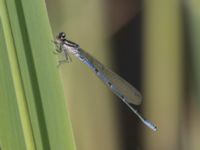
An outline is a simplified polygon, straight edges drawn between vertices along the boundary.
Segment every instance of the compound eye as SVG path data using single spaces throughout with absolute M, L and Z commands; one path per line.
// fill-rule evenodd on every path
M 58 36 L 59 39 L 65 39 L 66 35 L 64 32 L 60 32 Z
M 62 38 L 65 38 L 66 36 L 66 35 L 63 31 L 62 33 Z

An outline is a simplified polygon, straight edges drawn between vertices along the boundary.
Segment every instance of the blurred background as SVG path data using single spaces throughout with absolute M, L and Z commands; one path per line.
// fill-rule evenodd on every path
M 123 0 L 46 0 L 46 3 L 52 29 L 55 37 L 61 31 L 66 32 L 69 39 L 78 43 L 84 49 L 128 81 L 142 93 L 143 97 L 143 101 L 142 105 L 136 107 L 144 116 L 155 123 L 158 127 L 158 132 L 153 132 L 141 123 L 139 119 L 96 77 L 94 73 L 83 64 L 72 57 L 73 61 L 71 64 L 66 64 L 61 66 L 60 70 L 69 110 L 72 123 L 77 150 L 155 150 L 159 149 L 166 150 L 195 150 L 200 149 L 200 91 L 200 58 L 200 20 L 200 0 Z

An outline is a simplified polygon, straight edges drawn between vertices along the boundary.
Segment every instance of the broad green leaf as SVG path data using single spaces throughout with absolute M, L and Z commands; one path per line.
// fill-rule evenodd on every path
M 53 38 L 52 36 L 44 1 L 34 0 L 36 1 L 26 0 L 7 0 L 9 1 L 0 0 L 0 17 L 1 21 L 0 32 L 0 72 L 1 70 L 0 77 L 0 117 L 2 122 L 0 126 L 0 145 L 2 149 L 11 150 L 21 150 L 25 149 L 30 150 L 34 149 L 71 150 L 75 149 L 71 125 L 68 114 L 63 89 L 58 72 L 57 63 L 53 54 L 54 46 L 52 42 Z

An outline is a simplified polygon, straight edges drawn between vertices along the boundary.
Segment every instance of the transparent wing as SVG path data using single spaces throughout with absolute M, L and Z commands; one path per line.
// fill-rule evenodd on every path
M 104 82 L 106 82 L 105 84 L 109 86 L 112 91 L 119 97 L 124 100 L 135 105 L 140 105 L 142 101 L 142 97 L 139 91 L 130 84 L 128 82 L 118 75 L 103 65 L 97 60 L 89 54 L 83 50 L 81 48 L 80 50 L 80 54 L 85 57 L 88 61 L 90 63 L 93 65 L 94 69 L 93 69 L 99 78 Z

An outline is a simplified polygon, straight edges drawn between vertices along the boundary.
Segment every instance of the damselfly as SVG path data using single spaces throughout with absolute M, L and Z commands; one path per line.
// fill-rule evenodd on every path
M 55 41 L 54 41 L 57 47 L 56 52 L 64 54 L 65 58 L 64 60 L 59 60 L 59 64 L 58 65 L 62 64 L 64 62 L 69 62 L 70 60 L 69 53 L 73 54 L 76 57 L 82 62 L 88 66 L 111 90 L 114 94 L 118 96 L 132 111 L 137 115 L 142 122 L 154 131 L 158 130 L 157 129 L 157 128 L 154 124 L 147 120 L 142 117 L 133 106 L 129 105 L 131 104 L 138 105 L 141 105 L 142 97 L 139 91 L 122 78 L 118 75 L 107 68 L 103 65 L 96 59 L 79 47 L 79 45 L 71 41 L 70 41 L 66 38 L 66 34 L 64 32 L 60 32 L 57 37 Z

